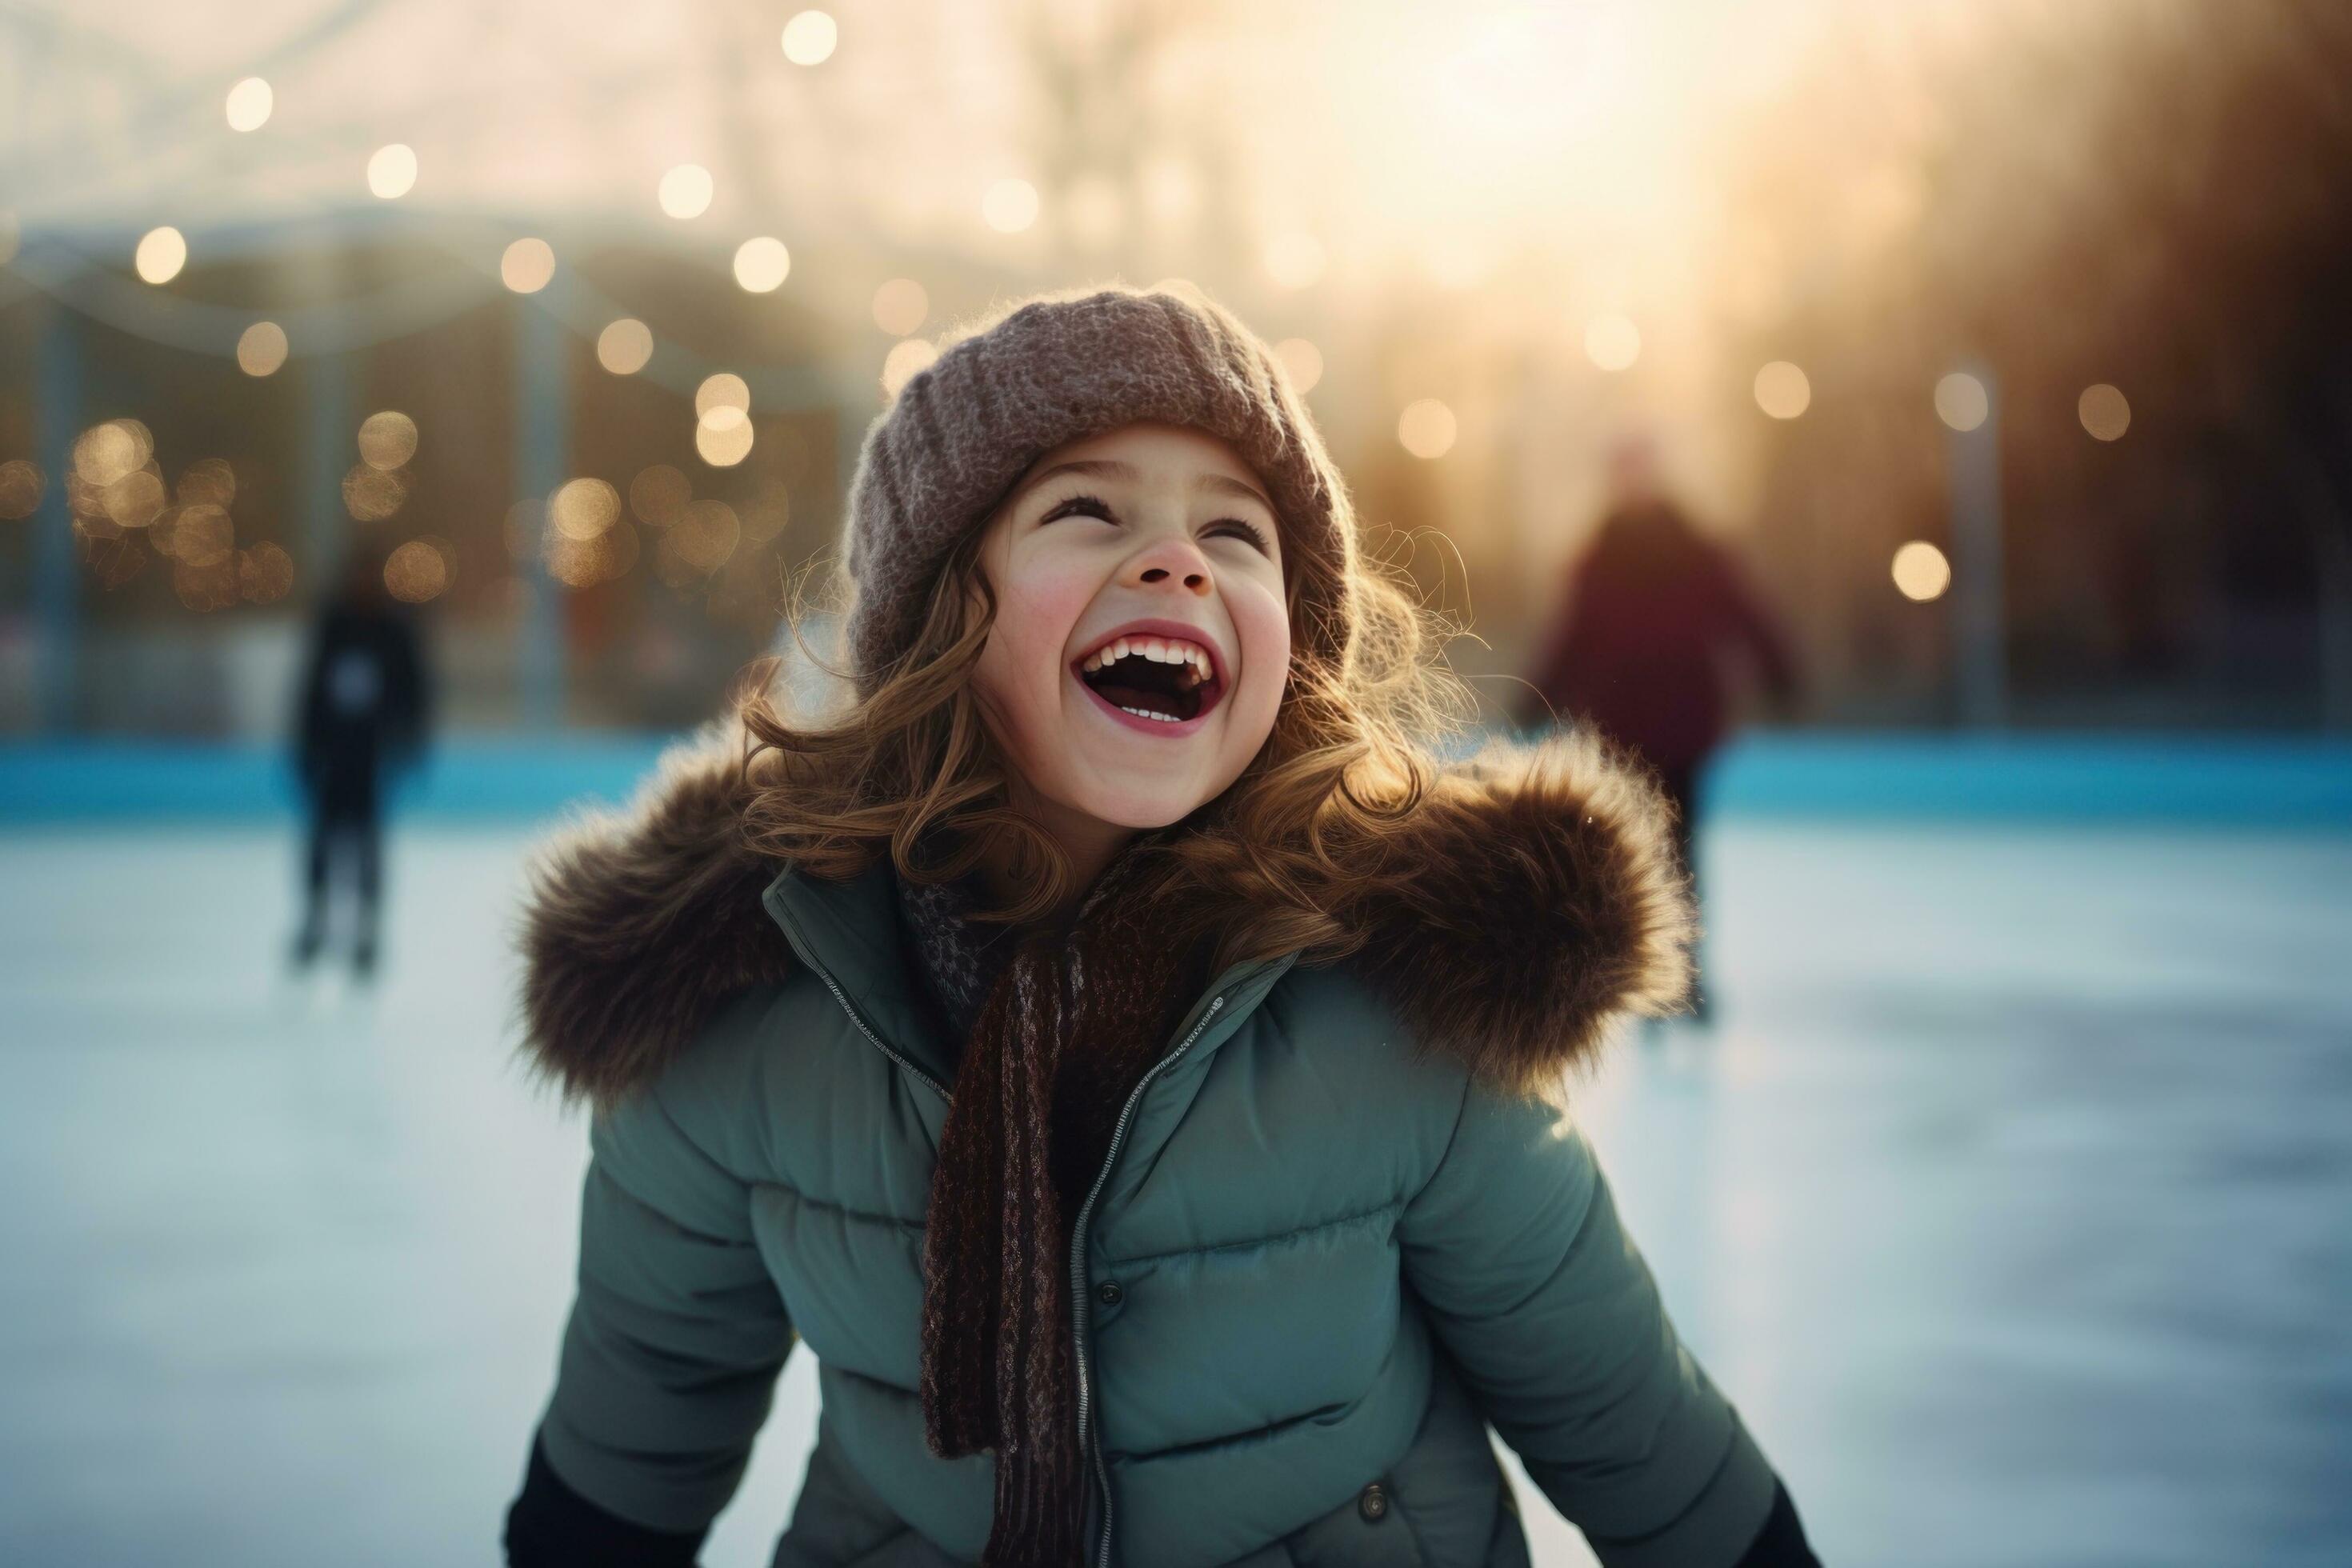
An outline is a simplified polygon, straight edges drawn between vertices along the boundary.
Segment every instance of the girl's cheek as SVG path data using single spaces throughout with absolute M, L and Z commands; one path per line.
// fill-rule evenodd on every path
M 1031 786 L 1056 798 L 1065 798 L 1062 784 L 1066 760 L 1066 700 L 1061 689 L 1069 640 L 1099 583 L 1067 570 L 1053 571 L 1032 562 L 1029 570 L 1015 572 L 1001 592 L 999 612 L 991 638 L 997 659 L 994 678 L 1003 693 L 998 738 L 1013 767 Z
M 1289 664 L 1290 637 L 1286 607 L 1278 585 L 1272 586 L 1252 582 L 1236 585 L 1227 593 L 1227 605 L 1242 647 L 1244 666 L 1244 688 L 1261 694 L 1271 693 L 1277 700 Z
M 1065 638 L 1102 584 L 1100 573 L 1089 570 L 1085 562 L 1070 558 L 1066 552 L 1041 549 L 1016 554 L 1007 575 L 1005 599 L 1009 607 L 1016 605 L 1024 616 L 1038 618 Z

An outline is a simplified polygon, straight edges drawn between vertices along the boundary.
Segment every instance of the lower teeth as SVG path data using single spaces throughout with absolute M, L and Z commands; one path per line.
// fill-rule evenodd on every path
M 1175 715 L 1139 709 L 1120 704 L 1121 710 L 1149 719 L 1170 722 L 1181 721 Z

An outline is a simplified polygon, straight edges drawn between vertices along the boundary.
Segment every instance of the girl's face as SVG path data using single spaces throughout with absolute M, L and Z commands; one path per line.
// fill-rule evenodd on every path
M 1276 516 L 1259 479 L 1221 439 L 1191 428 L 1147 422 L 1061 447 L 1036 460 L 987 524 L 978 558 L 999 607 L 973 677 L 974 693 L 992 734 L 1041 803 L 1094 824 L 1140 830 L 1176 822 L 1225 790 L 1266 742 L 1287 680 L 1290 638 Z

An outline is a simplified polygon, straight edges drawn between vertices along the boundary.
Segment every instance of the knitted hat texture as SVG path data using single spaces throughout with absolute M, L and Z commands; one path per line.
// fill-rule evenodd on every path
M 845 631 L 850 668 L 859 696 L 870 696 L 913 642 L 938 573 L 965 534 L 984 522 L 1038 458 L 1059 447 L 1145 420 L 1192 427 L 1223 439 L 1265 484 L 1276 510 L 1294 607 L 1293 655 L 1344 664 L 1354 631 L 1349 593 L 1357 549 L 1352 507 L 1316 426 L 1271 349 L 1230 312 L 1191 288 L 1109 286 L 1079 294 L 1031 299 L 960 341 L 910 379 L 866 432 L 848 499 L 844 565 L 856 592 Z

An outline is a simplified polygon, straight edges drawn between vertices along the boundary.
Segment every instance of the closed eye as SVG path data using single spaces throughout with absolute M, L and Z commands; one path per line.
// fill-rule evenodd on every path
M 1250 522 L 1238 519 L 1225 519 L 1213 525 L 1212 531 L 1230 529 L 1237 531 L 1247 538 L 1259 552 L 1266 552 L 1269 547 L 1265 532 Z
M 1118 517 L 1107 503 L 1089 493 L 1068 498 L 1052 508 L 1039 520 L 1041 524 L 1069 516 L 1093 516 L 1116 524 Z M 1269 542 L 1266 533 L 1255 524 L 1238 518 L 1220 519 L 1210 526 L 1210 534 L 1230 530 L 1244 537 L 1262 553 L 1269 551 Z
M 1079 515 L 1092 515 L 1106 521 L 1116 521 L 1116 518 L 1108 505 L 1093 495 L 1079 495 L 1069 499 L 1053 508 L 1039 520 L 1041 523 L 1054 521 L 1066 516 Z

